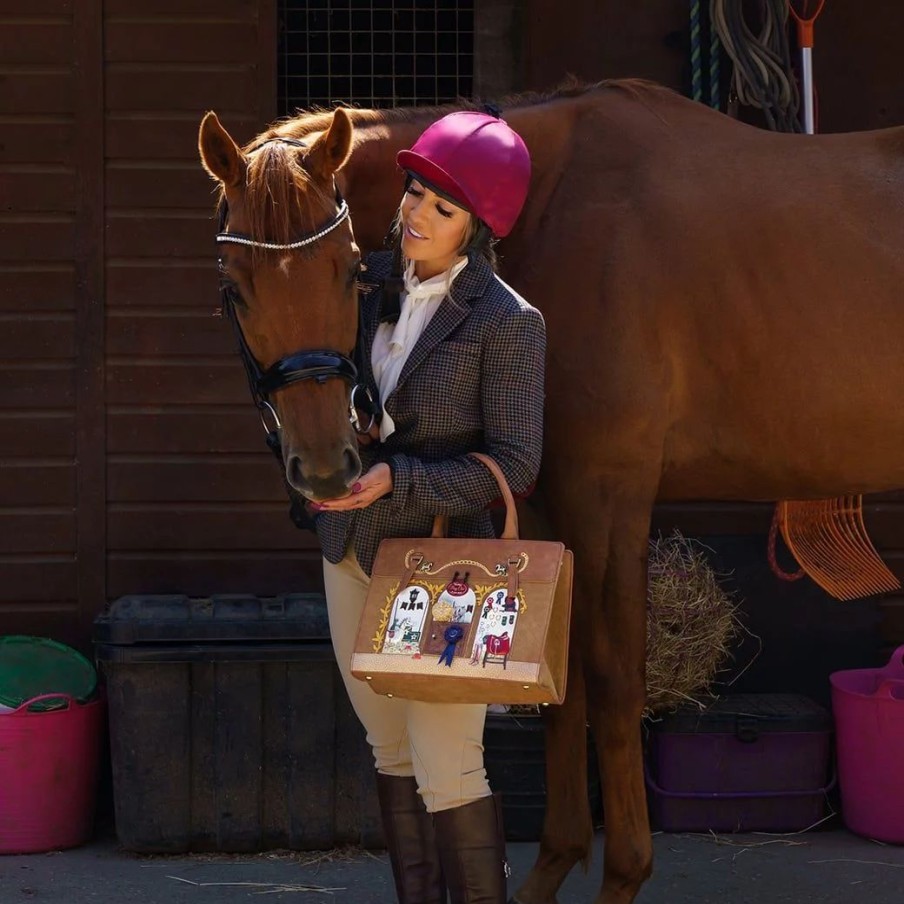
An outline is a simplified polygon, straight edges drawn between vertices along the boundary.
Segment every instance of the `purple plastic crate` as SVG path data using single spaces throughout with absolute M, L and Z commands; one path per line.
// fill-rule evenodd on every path
M 646 783 L 653 826 L 666 831 L 797 831 L 818 822 L 824 814 L 826 794 L 835 782 L 828 778 L 832 720 L 828 712 L 806 696 L 783 694 L 750 694 L 725 696 L 703 712 L 693 708 L 682 709 L 651 726 L 646 767 Z

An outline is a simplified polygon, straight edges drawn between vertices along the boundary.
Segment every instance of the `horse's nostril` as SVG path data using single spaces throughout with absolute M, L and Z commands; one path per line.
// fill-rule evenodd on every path
M 361 461 L 356 449 L 347 447 L 344 454 L 346 465 L 346 472 L 350 481 L 356 479 L 360 475 L 361 465 Z
M 308 484 L 303 475 L 301 458 L 297 455 L 293 453 L 286 458 L 286 479 L 290 486 L 299 493 L 303 493 L 309 488 Z

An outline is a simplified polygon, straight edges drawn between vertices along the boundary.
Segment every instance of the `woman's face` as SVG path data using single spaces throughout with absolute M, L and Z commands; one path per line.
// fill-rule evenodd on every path
M 407 188 L 400 207 L 402 234 L 402 252 L 408 260 L 414 262 L 415 273 L 420 280 L 424 280 L 448 270 L 461 256 L 460 251 L 471 220 L 471 214 L 433 192 L 414 178 Z

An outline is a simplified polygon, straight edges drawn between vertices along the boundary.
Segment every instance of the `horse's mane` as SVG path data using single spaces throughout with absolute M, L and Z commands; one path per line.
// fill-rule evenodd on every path
M 250 235 L 275 243 L 288 243 L 301 232 L 314 230 L 313 210 L 330 206 L 331 201 L 301 165 L 297 147 L 269 139 L 280 137 L 297 139 L 330 127 L 333 114 L 331 109 L 315 109 L 281 121 L 254 139 L 243 148 L 248 166 L 244 205 Z M 658 84 L 640 79 L 618 79 L 587 83 L 571 76 L 553 90 L 546 92 L 525 92 L 506 97 L 498 105 L 501 111 L 540 105 L 604 90 L 617 90 L 636 98 L 658 92 L 671 93 Z M 483 110 L 485 105 L 479 101 L 463 99 L 457 102 L 444 105 L 379 109 L 347 108 L 355 125 L 403 123 L 434 119 L 456 110 Z M 299 194 L 315 198 L 320 204 L 298 205 Z M 308 222 L 299 223 L 299 216 L 308 216 Z
M 529 91 L 507 96 L 496 104 L 503 114 L 506 110 L 540 105 L 564 99 L 573 98 L 601 90 L 618 90 L 638 99 L 643 95 L 657 93 L 672 93 L 667 88 L 654 82 L 636 78 L 603 80 L 591 83 L 584 82 L 570 75 L 555 88 L 547 92 Z M 440 117 L 451 112 L 463 110 L 485 110 L 485 101 L 460 99 L 451 103 L 429 106 L 401 107 L 378 109 L 346 107 L 355 125 L 404 123 Z M 299 111 L 296 116 L 282 120 L 269 130 L 264 137 L 277 135 L 299 137 L 328 128 L 332 121 L 332 108 L 315 107 L 308 111 Z

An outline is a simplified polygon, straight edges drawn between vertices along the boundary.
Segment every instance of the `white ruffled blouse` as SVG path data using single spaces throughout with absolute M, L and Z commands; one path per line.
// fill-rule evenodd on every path
M 412 349 L 445 297 L 448 287 L 468 262 L 464 258 L 449 270 L 423 281 L 419 280 L 414 272 L 414 262 L 409 263 L 404 274 L 404 289 L 401 301 L 399 318 L 396 324 L 383 323 L 378 327 L 373 343 L 371 357 L 372 370 L 378 387 L 381 401 L 384 406 L 382 420 L 380 424 L 380 440 L 385 441 L 395 430 L 395 424 L 385 408 L 385 401 L 396 387 L 400 373 Z

